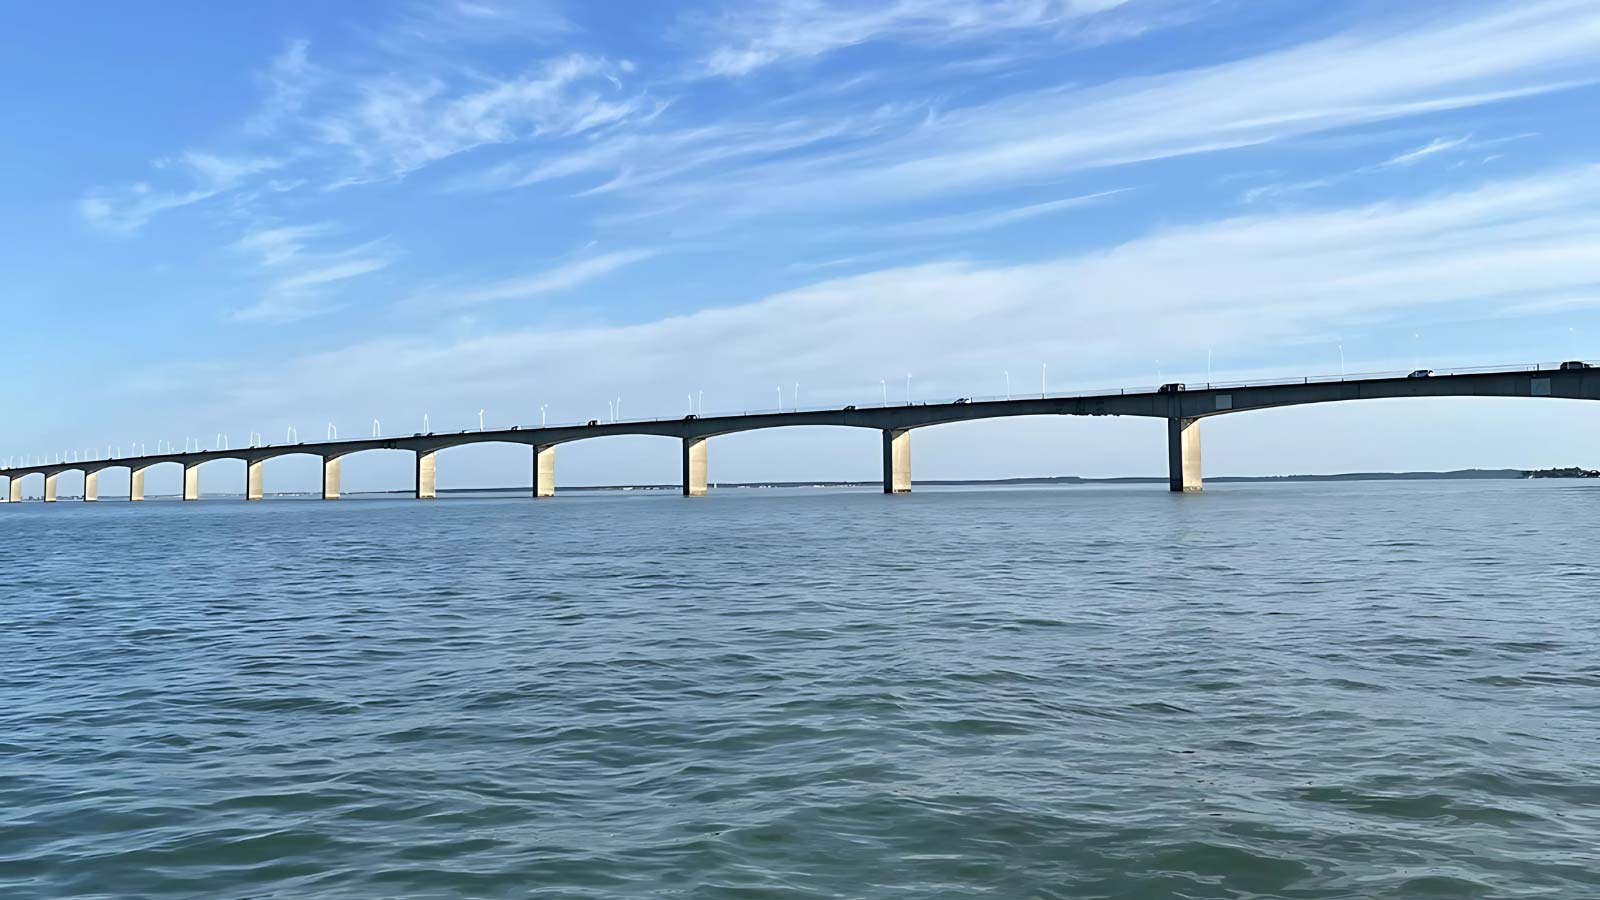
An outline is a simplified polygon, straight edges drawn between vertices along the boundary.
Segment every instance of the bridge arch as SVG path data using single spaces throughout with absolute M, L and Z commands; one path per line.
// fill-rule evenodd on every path
M 582 429 L 567 429 L 554 433 L 529 432 L 527 439 L 503 432 L 490 437 L 452 436 L 417 453 L 416 497 L 427 499 L 437 497 L 437 468 L 440 454 L 450 450 L 450 456 L 483 445 L 506 445 L 527 448 L 529 455 L 531 494 L 537 498 L 554 496 L 556 489 L 556 447 L 579 444 L 587 445 L 581 453 L 587 455 L 594 446 L 607 448 L 614 459 L 623 458 L 615 450 L 630 445 L 637 446 L 640 437 L 654 441 L 662 439 L 676 439 L 675 435 L 659 427 L 647 427 L 638 431 L 607 430 L 600 433 L 589 433 Z M 661 483 L 671 483 L 669 457 L 663 457 Z
M 357 465 L 357 472 L 370 478 L 372 456 L 397 458 L 385 459 L 379 467 L 394 475 L 411 468 L 411 460 L 404 458 L 416 456 L 415 452 L 407 448 L 383 445 L 357 447 L 336 455 L 327 455 L 298 451 L 281 455 L 306 454 L 320 459 L 322 464 L 323 499 L 335 499 L 347 492 L 347 477 L 351 474 L 346 469 L 346 461 L 360 457 L 368 457 Z M 396 462 L 400 463 L 399 467 L 393 466 Z

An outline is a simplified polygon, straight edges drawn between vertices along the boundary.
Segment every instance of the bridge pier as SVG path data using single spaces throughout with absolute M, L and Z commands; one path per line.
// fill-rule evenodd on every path
M 23 501 L 23 482 L 21 478 L 13 475 L 9 480 L 9 494 L 10 502 L 19 503 Z
M 141 502 L 145 500 L 145 468 L 141 467 L 130 468 L 130 502 Z
M 1187 493 L 1202 491 L 1202 466 L 1200 419 L 1168 418 L 1169 468 L 1169 489 L 1173 492 Z
M 183 487 L 182 500 L 187 501 L 197 501 L 199 497 L 199 463 L 183 464 Z
M 682 494 L 688 497 L 704 497 L 707 492 L 707 437 L 684 438 L 682 442 Z
M 96 502 L 98 499 L 98 488 L 99 470 L 93 471 L 86 471 L 84 477 L 84 485 L 83 500 L 86 502 Z
M 907 493 L 911 491 L 911 465 L 910 434 L 909 430 L 900 430 L 884 429 L 883 434 L 883 466 L 884 492 L 888 494 Z
M 415 499 L 436 499 L 436 457 L 437 451 L 416 451 Z
M 13 476 L 7 476 L 8 490 L 5 494 L 0 494 L 0 503 L 7 502 L 17 502 L 15 495 L 16 491 L 8 489 L 16 485 L 17 479 Z
M 246 494 L 246 501 L 258 501 L 263 499 L 264 493 L 264 460 L 247 461 Z
M 59 473 L 53 473 L 45 475 L 45 481 L 43 499 L 44 502 L 57 502 L 57 489 Z
M 322 499 L 327 500 L 337 500 L 340 496 L 341 468 L 341 456 L 324 456 L 323 461 L 323 480 Z
M 549 498 L 555 495 L 555 445 L 545 445 L 533 447 L 533 498 Z

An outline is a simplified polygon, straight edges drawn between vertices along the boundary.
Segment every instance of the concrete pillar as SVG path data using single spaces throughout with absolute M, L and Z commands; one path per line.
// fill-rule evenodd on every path
M 199 497 L 199 463 L 185 464 L 183 468 L 183 489 L 182 500 L 187 501 L 197 501 Z
M 23 496 L 23 479 L 16 476 L 10 477 L 9 492 L 10 502 L 18 503 L 22 502 Z
M 415 498 L 420 499 L 436 499 L 436 451 L 417 451 L 416 462 Z
M 323 491 L 322 496 L 324 500 L 334 500 L 340 497 L 340 469 L 341 457 L 334 457 L 324 457 L 323 464 Z
M 684 496 L 695 497 L 705 496 L 707 491 L 707 439 L 703 437 L 696 438 L 684 438 L 682 444 L 682 492 Z
M 264 476 L 263 470 L 264 466 L 264 460 L 247 461 L 246 501 L 258 501 L 263 498 Z
M 546 445 L 533 447 L 533 497 L 538 498 L 555 497 L 555 445 Z
M 98 500 L 98 485 L 99 471 L 85 472 L 84 479 L 84 486 L 83 499 L 87 502 L 94 502 Z
M 16 502 L 15 493 L 15 487 L 18 480 L 14 477 L 8 477 L 7 480 L 9 490 L 4 494 L 0 494 L 0 502 Z
M 910 432 L 885 429 L 883 433 L 883 464 L 884 492 L 890 494 L 911 492 L 911 477 Z
M 43 498 L 44 502 L 57 502 L 57 484 L 60 473 L 53 473 L 45 475 L 45 482 Z
M 1202 470 L 1200 419 L 1169 418 L 1169 487 L 1172 492 L 1198 492 L 1202 490 Z
M 145 468 L 130 468 L 130 501 L 138 502 L 145 500 Z

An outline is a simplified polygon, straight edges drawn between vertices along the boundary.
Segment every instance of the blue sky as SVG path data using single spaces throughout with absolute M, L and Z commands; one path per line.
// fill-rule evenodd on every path
M 1592 0 L 1427 3 L 1185 0 L 928 0 L 921 2 L 500 3 L 474 2 L 99 5 L 10 4 L 1 9 L 0 259 L 11 390 L 0 396 L 0 458 L 197 438 L 341 434 L 447 429 L 494 425 L 603 418 L 619 396 L 625 416 L 682 415 L 693 393 L 708 413 L 776 406 L 838 404 L 894 397 L 941 398 L 1033 391 L 1046 365 L 1050 391 L 1339 371 L 1366 371 L 1598 357 L 1600 5 Z M 1600 462 L 1600 410 L 1562 404 L 1432 401 L 1252 414 L 1207 423 L 1208 474 Z M 1160 473 L 1160 423 L 1050 420 L 949 426 L 917 435 L 919 477 Z M 823 430 L 720 438 L 712 479 L 873 477 L 876 437 Z M 675 481 L 676 448 L 643 437 L 562 448 L 561 482 Z M 441 487 L 527 481 L 525 447 L 454 450 L 441 467 Z M 346 462 L 347 488 L 402 487 L 409 464 L 380 455 Z M 272 488 L 310 485 L 315 464 L 281 460 Z

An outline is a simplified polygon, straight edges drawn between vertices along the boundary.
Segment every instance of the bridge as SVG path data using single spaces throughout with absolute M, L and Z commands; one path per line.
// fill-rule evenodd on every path
M 265 462 L 278 457 L 305 453 L 322 459 L 322 498 L 339 498 L 341 459 L 353 454 L 381 450 L 410 452 L 415 456 L 415 498 L 434 499 L 439 452 L 467 444 L 499 442 L 531 447 L 534 498 L 555 494 L 555 447 L 584 439 L 624 435 L 655 435 L 681 441 L 683 495 L 704 496 L 708 481 L 707 442 L 714 437 L 752 430 L 796 426 L 837 426 L 881 431 L 884 493 L 908 493 L 912 487 L 910 435 L 915 429 L 954 422 L 1018 416 L 1136 416 L 1167 420 L 1169 487 L 1174 492 L 1198 492 L 1202 486 L 1200 422 L 1215 416 L 1309 404 L 1358 400 L 1431 397 L 1514 397 L 1600 400 L 1600 367 L 1576 362 L 1419 375 L 1339 376 L 1111 391 L 1085 394 L 821 409 L 532 427 L 309 442 L 0 468 L 10 487 L 0 501 L 21 502 L 26 479 L 42 476 L 44 503 L 57 500 L 57 478 L 68 472 L 84 473 L 83 500 L 97 501 L 99 473 L 113 468 L 130 470 L 130 500 L 144 500 L 145 472 L 156 465 L 181 465 L 184 500 L 199 500 L 199 467 L 214 460 L 242 460 L 246 465 L 245 498 L 258 501 L 263 497 Z

